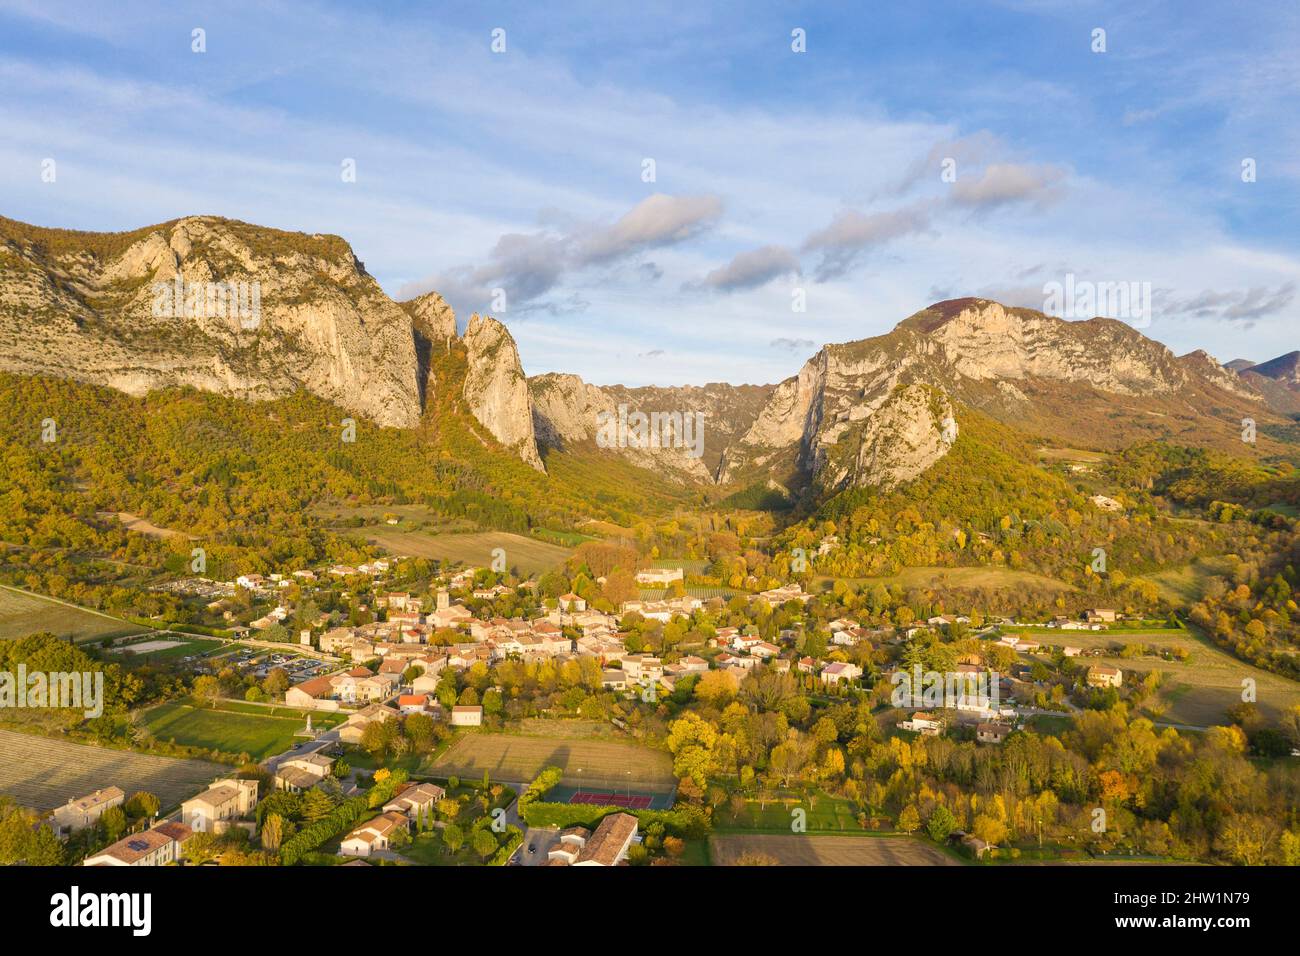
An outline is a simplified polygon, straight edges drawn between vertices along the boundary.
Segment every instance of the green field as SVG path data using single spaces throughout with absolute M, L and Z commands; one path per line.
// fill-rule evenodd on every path
M 1059 737 L 1074 726 L 1072 718 L 1053 715 L 1036 714 L 1029 717 L 1026 723 L 1027 728 L 1042 736 L 1054 736 Z
M 1118 656 L 1088 657 L 1086 663 L 1102 662 L 1124 670 L 1126 684 L 1134 671 L 1147 672 L 1158 670 L 1164 675 L 1164 683 L 1159 692 L 1157 707 L 1148 709 L 1148 716 L 1167 722 L 1203 726 L 1226 723 L 1225 710 L 1242 701 L 1242 679 L 1254 679 L 1259 711 L 1270 720 L 1276 720 L 1284 710 L 1300 702 L 1300 683 L 1259 669 L 1238 659 L 1215 645 L 1193 629 L 1183 630 L 1162 630 L 1146 632 L 1066 632 L 1055 643 L 1065 643 L 1085 649 L 1107 647 L 1111 644 L 1145 644 L 1153 648 L 1184 647 L 1192 653 L 1186 661 L 1170 661 L 1149 657 L 1126 659 Z
M 394 554 L 456 562 L 477 567 L 491 567 L 495 549 L 503 549 L 505 556 L 505 564 L 508 569 L 517 568 L 525 574 L 540 573 L 557 567 L 564 563 L 572 553 L 571 549 L 543 541 L 506 532 L 489 532 L 446 534 L 431 534 L 420 531 L 403 531 L 385 526 L 366 529 L 367 540 Z
M 42 632 L 50 632 L 60 637 L 79 642 L 107 637 L 120 637 L 143 632 L 148 629 L 123 620 L 44 597 L 0 585 L 0 639 L 9 639 Z
M 305 725 L 307 713 L 285 707 L 263 707 L 235 702 L 221 702 L 217 709 L 172 700 L 147 711 L 144 718 L 149 732 L 158 740 L 169 740 L 182 745 L 211 749 L 233 754 L 247 753 L 254 761 L 288 750 L 294 743 L 307 739 L 294 737 Z M 313 728 L 324 729 L 340 724 L 347 715 L 312 712 Z
M 1142 576 L 1157 586 L 1161 597 L 1176 605 L 1184 606 L 1192 604 L 1201 599 L 1206 583 L 1212 576 L 1229 574 L 1236 563 L 1234 559 L 1223 557 L 1208 557 L 1179 567 L 1169 568 Z
M 750 829 L 764 831 L 790 832 L 796 810 L 802 810 L 808 832 L 862 832 L 854 805 L 848 800 L 820 794 L 815 796 L 793 795 L 779 795 L 765 799 L 747 798 L 745 808 L 739 813 L 734 812 L 729 803 L 717 811 L 717 826 L 721 829 Z
M 702 559 L 670 558 L 664 558 L 651 561 L 651 567 L 661 569 L 681 568 L 688 574 L 703 574 L 708 568 L 709 562 Z
M 689 586 L 684 589 L 685 594 L 690 597 L 705 601 L 717 598 L 728 600 L 735 595 L 745 593 L 732 588 L 711 586 Z M 638 598 L 643 601 L 657 601 L 669 599 L 671 592 L 666 588 L 638 588 Z

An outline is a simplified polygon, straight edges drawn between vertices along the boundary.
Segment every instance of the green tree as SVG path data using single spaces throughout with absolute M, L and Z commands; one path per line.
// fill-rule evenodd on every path
M 458 824 L 450 823 L 442 831 L 443 841 L 449 850 L 454 855 L 465 844 L 465 834 L 463 829 Z
M 499 844 L 494 834 L 485 827 L 481 827 L 476 830 L 472 839 L 472 846 L 474 850 L 482 859 L 486 859 L 496 852 Z
M 106 838 L 110 843 L 115 842 L 122 837 L 126 830 L 127 824 L 126 814 L 120 806 L 113 806 L 104 811 L 100 818 L 100 823 Z
M 221 682 L 215 676 L 204 674 L 195 678 L 192 687 L 193 696 L 201 701 L 212 702 L 219 698 L 222 694 Z
M 938 843 L 944 843 L 948 837 L 957 827 L 957 820 L 950 810 L 945 806 L 941 804 L 935 807 L 926 825 L 926 829 L 931 839 Z
M 326 818 L 334 809 L 334 802 L 322 791 L 313 787 L 302 794 L 301 814 L 304 821 L 311 823 Z
M 290 681 L 287 672 L 282 668 L 277 667 L 271 670 L 263 682 L 262 687 L 271 698 L 279 698 L 286 692 L 290 685 Z
M 151 818 L 159 812 L 161 804 L 159 798 L 151 792 L 143 791 L 137 791 L 125 803 L 126 814 L 132 819 Z

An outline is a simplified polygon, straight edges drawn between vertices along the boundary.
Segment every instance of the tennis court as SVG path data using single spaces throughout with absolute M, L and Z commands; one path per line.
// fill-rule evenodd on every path
M 568 802 L 574 804 L 587 804 L 620 806 L 631 809 L 648 809 L 653 799 L 651 796 L 639 795 L 616 794 L 607 792 L 577 791 Z
M 559 803 L 584 804 L 603 806 L 617 806 L 633 810 L 656 809 L 669 809 L 672 804 L 672 794 L 630 790 L 589 789 L 566 787 L 562 785 L 554 788 L 547 794 L 546 800 Z

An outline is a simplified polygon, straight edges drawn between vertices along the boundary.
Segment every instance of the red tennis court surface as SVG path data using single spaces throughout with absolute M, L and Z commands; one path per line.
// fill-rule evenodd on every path
M 631 809 L 649 809 L 653 798 L 649 796 L 621 794 L 605 792 L 579 790 L 574 793 L 568 802 L 575 804 L 612 805 L 625 807 Z

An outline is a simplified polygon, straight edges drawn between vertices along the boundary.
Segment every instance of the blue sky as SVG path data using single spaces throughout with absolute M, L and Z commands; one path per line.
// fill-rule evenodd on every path
M 997 3 L 383 3 L 70 3 L 0 0 L 0 213 L 42 225 L 114 231 L 199 213 L 345 237 L 388 292 L 400 298 L 436 287 L 454 303 L 463 326 L 471 310 L 492 311 L 512 328 L 527 372 L 573 371 L 596 383 L 770 382 L 789 376 L 820 344 L 877 335 L 933 300 L 972 293 L 1042 309 L 1048 282 L 1150 282 L 1154 311 L 1146 332 L 1175 349 L 1262 360 L 1300 346 L 1300 5 L 1286 4 L 1108 3 L 1020 0 Z M 41 182 L 42 161 L 57 161 L 57 181 Z M 205 30 L 206 53 L 192 52 L 193 29 Z M 791 50 L 794 29 L 805 31 L 806 53 Z M 355 183 L 340 176 L 345 158 L 356 161 Z M 1244 159 L 1255 161 L 1256 181 L 1242 182 Z M 490 49 L 496 28 L 505 30 L 505 52 Z M 1105 52 L 1093 52 L 1095 29 L 1105 29 Z

